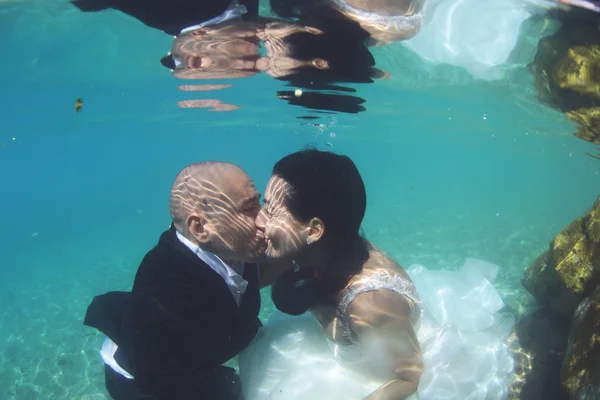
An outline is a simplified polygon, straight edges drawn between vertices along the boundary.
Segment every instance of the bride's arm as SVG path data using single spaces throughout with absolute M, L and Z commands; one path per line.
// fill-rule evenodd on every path
M 365 400 L 400 400 L 406 398 L 416 391 L 423 368 L 420 346 L 410 319 L 413 306 L 411 300 L 397 293 L 384 289 L 374 291 L 364 292 L 356 296 L 348 308 L 350 327 L 360 342 L 367 346 L 371 346 L 375 343 L 381 344 L 395 378 L 389 381 L 367 396 Z

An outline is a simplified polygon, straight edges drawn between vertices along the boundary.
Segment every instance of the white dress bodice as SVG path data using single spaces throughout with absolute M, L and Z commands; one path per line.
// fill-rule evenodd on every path
M 374 354 L 372 345 L 367 349 L 364 344 L 359 344 L 358 339 L 350 327 L 348 313 L 349 306 L 359 294 L 366 292 L 386 289 L 408 298 L 412 307 L 410 319 L 417 330 L 423 310 L 423 303 L 413 283 L 400 274 L 385 270 L 381 270 L 364 276 L 351 284 L 342 291 L 339 303 L 336 309 L 336 330 L 345 341 L 338 341 L 328 337 L 327 342 L 333 354 L 337 359 L 346 364 L 354 364 L 372 361 L 378 365 L 382 354 Z

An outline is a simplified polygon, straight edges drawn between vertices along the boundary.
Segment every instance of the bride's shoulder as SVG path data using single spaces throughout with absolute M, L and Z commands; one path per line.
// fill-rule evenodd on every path
M 382 289 L 382 290 L 363 292 L 357 295 L 349 305 L 347 311 L 349 328 L 351 332 L 358 336 L 362 336 L 366 330 L 376 330 L 383 327 L 393 325 L 397 326 L 402 325 L 404 331 L 413 325 L 411 316 L 413 312 L 413 304 L 409 298 L 391 290 Z
M 382 253 L 375 252 L 365 264 L 362 271 L 352 278 L 342 293 L 342 308 L 347 308 L 349 315 L 362 310 L 368 313 L 375 313 L 379 312 L 388 313 L 393 310 L 401 314 L 410 312 L 410 299 L 418 296 L 410 278 L 400 266 Z
M 340 308 L 348 315 L 362 315 L 366 319 L 383 317 L 392 315 L 401 319 L 408 317 L 414 320 L 418 319 L 418 315 L 415 311 L 420 308 L 420 297 L 412 281 L 404 269 L 395 261 L 374 245 L 371 245 L 368 259 L 365 263 L 361 272 L 353 277 L 341 294 Z
M 363 271 L 358 275 L 367 276 L 376 273 L 386 272 L 393 275 L 399 275 L 410 281 L 409 276 L 399 263 L 390 257 L 382 250 L 370 242 L 369 257 L 363 266 Z

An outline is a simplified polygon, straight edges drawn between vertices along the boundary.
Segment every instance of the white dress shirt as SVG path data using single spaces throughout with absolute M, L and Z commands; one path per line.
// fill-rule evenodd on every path
M 177 230 L 176 234 L 179 240 L 184 244 L 212 269 L 221 276 L 228 286 L 238 306 L 240 305 L 241 297 L 247 288 L 248 282 L 242 278 L 244 270 L 244 264 L 240 262 L 240 266 L 235 266 L 239 273 L 228 265 L 216 255 L 207 251 L 203 250 L 182 235 Z

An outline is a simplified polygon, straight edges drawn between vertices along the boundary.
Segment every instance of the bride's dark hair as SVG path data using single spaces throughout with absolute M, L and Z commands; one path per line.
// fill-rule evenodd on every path
M 303 265 L 298 269 L 285 274 L 275 282 L 272 288 L 272 298 L 278 310 L 290 314 L 297 315 L 316 305 L 331 302 L 336 294 L 346 286 L 350 278 L 361 270 L 369 255 L 368 242 L 360 235 L 360 227 L 366 211 L 366 190 L 358 170 L 352 160 L 348 157 L 314 149 L 307 149 L 288 155 L 275 164 L 272 174 L 285 180 L 291 187 L 285 199 L 285 204 L 293 216 L 300 221 L 307 223 L 313 218 L 318 217 L 324 222 L 325 230 L 321 239 L 311 246 L 321 246 L 326 257 L 326 268 L 317 270 L 309 265 Z

